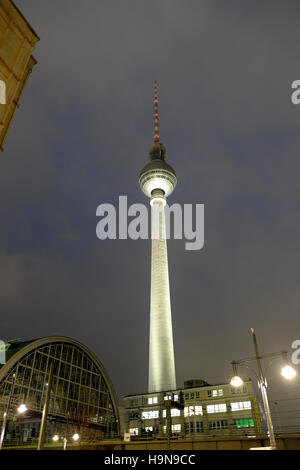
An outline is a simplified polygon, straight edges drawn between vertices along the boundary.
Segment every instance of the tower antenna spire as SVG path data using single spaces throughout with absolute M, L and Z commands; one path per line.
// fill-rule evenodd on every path
M 157 82 L 158 81 L 154 80 L 154 131 L 155 129 L 154 141 L 155 143 L 159 143 L 160 142 L 159 131 L 159 123 L 158 104 L 158 91 Z

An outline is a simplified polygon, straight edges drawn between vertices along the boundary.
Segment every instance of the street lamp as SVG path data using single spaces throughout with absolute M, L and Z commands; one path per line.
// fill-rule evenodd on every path
M 289 365 L 285 365 L 281 370 L 281 372 L 280 372 L 283 377 L 289 380 L 295 377 L 296 373 L 295 369 Z
M 12 382 L 5 411 L 4 410 L 2 424 L 0 436 L 0 450 L 2 449 L 6 428 L 8 416 L 8 414 L 10 410 L 11 403 L 14 392 L 16 380 L 16 374 L 12 374 Z M 26 412 L 27 408 L 25 404 L 21 404 L 17 409 L 18 413 L 22 414 Z
M 27 407 L 25 404 L 21 404 L 17 409 L 18 413 L 22 414 L 26 412 L 28 408 Z
M 230 384 L 235 387 L 240 387 L 243 383 L 242 379 L 238 376 L 237 369 L 237 364 L 242 364 L 247 362 L 256 361 L 258 370 L 257 378 L 258 380 L 258 385 L 261 391 L 264 408 L 265 413 L 266 417 L 271 449 L 276 449 L 276 442 L 273 427 L 271 415 L 269 405 L 267 393 L 267 383 L 265 375 L 264 375 L 261 363 L 261 359 L 268 358 L 274 359 L 281 356 L 287 364 L 282 368 L 281 373 L 282 376 L 287 379 L 292 379 L 296 374 L 295 370 L 288 362 L 287 356 L 287 352 L 285 351 L 267 354 L 261 356 L 259 352 L 254 328 L 251 328 L 252 336 L 254 345 L 255 353 L 255 357 L 252 357 L 232 362 L 234 376 L 231 380 Z
M 235 387 L 239 387 L 243 384 L 243 380 L 238 376 L 233 376 L 230 382 L 231 385 Z
M 65 437 L 61 439 L 63 439 L 63 450 L 66 450 L 68 441 L 66 437 Z M 79 440 L 80 438 L 79 434 L 77 433 L 75 433 L 72 437 L 72 438 L 75 442 Z M 52 439 L 55 443 L 56 442 L 60 439 L 58 435 L 57 434 L 52 437 Z
M 6 410 L 3 415 L 3 420 L 1 432 L 0 441 L 0 451 L 2 448 L 3 442 L 4 440 L 7 422 L 8 415 L 11 401 L 11 395 L 10 397 L 7 406 Z M 21 414 L 25 413 L 28 409 L 26 405 L 25 404 L 21 404 L 17 409 L 17 411 L 20 415 Z
M 243 384 L 243 380 L 238 376 L 237 370 L 237 366 L 235 362 L 232 363 L 233 369 L 233 371 L 234 375 L 231 380 L 230 383 L 233 387 L 239 387 Z

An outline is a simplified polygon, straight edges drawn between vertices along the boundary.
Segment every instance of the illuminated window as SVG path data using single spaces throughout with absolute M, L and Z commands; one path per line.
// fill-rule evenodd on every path
M 226 412 L 227 410 L 226 404 L 215 404 L 213 405 L 207 405 L 207 413 L 217 413 Z
M 237 428 L 243 428 L 254 427 L 254 421 L 251 417 L 250 419 L 237 419 L 235 420 L 235 424 Z
M 181 424 L 176 424 L 172 425 L 172 432 L 180 432 L 181 430 Z
M 142 419 L 155 419 L 159 417 L 159 410 L 152 410 L 150 411 L 143 411 L 142 414 Z
M 203 413 L 202 406 L 198 405 L 200 406 L 195 406 L 195 413 L 196 417 L 198 415 L 203 415 Z
M 131 428 L 129 429 L 130 435 L 138 435 L 138 428 Z
M 235 402 L 231 403 L 231 409 L 232 411 L 247 410 L 251 409 L 251 402 L 249 401 L 243 401 L 241 402 Z
M 181 416 L 180 415 L 180 410 L 175 408 L 172 408 L 171 411 L 171 417 Z M 163 410 L 163 417 L 166 417 L 166 410 Z
M 215 397 L 219 396 L 223 396 L 223 389 L 216 389 L 218 390 L 213 390 L 212 392 L 212 396 Z
M 164 400 L 168 401 L 166 400 L 171 400 L 172 398 L 172 396 L 170 395 L 165 395 L 164 398 Z
M 181 431 L 181 424 L 175 424 L 171 426 L 172 433 L 177 433 Z M 166 433 L 166 426 L 163 426 L 163 432 Z
M 153 427 L 149 426 L 151 427 L 145 427 L 145 431 L 148 432 L 153 432 Z
M 178 401 L 178 395 L 176 395 L 178 394 L 174 395 L 174 401 Z
M 158 400 L 158 398 L 156 397 L 149 397 L 148 400 L 148 404 L 157 404 Z
M 197 415 L 203 415 L 203 413 L 202 406 L 189 406 L 184 408 L 184 415 L 185 417 Z

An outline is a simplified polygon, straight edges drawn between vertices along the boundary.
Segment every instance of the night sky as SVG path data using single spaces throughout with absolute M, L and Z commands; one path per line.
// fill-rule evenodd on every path
M 119 396 L 147 391 L 151 240 L 118 240 L 100 241 L 96 236 L 96 207 L 102 203 L 118 203 L 119 195 L 128 195 L 128 203 L 148 203 L 138 186 L 138 173 L 148 161 L 148 150 L 153 140 L 153 80 L 157 79 L 159 88 L 160 136 L 167 149 L 167 160 L 177 172 L 178 184 L 168 203 L 205 203 L 205 247 L 199 251 L 185 251 L 185 240 L 169 240 L 168 247 L 173 325 L 178 388 L 189 378 L 201 378 L 211 383 L 223 383 L 231 378 L 231 361 L 253 354 L 250 329 L 255 326 L 262 353 L 286 349 L 291 353 L 291 342 L 300 338 L 300 248 L 300 107 L 291 103 L 291 83 L 299 77 L 299 1 L 167 0 L 47 0 L 14 0 L 41 39 L 34 53 L 38 63 L 30 77 L 0 159 L 0 288 L 1 338 L 7 340 L 16 338 L 29 339 L 53 335 L 62 335 L 77 339 L 94 351 L 108 372 Z M 288 384 L 279 374 L 281 362 L 276 360 L 269 370 L 270 399 L 286 399 L 280 406 L 286 419 L 293 404 L 300 425 L 300 403 L 289 399 L 299 397 L 300 378 Z M 239 372 L 245 379 L 251 375 L 245 368 Z

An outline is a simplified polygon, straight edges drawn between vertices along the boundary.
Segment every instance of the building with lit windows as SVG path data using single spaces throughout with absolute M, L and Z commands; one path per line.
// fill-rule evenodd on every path
M 50 400 L 46 434 L 48 440 L 55 435 L 66 437 L 78 433 L 82 441 L 93 441 L 109 436 L 119 435 L 119 417 L 116 396 L 110 378 L 102 365 L 97 358 L 87 347 L 75 340 L 64 337 L 48 337 L 25 342 L 13 341 L 6 343 L 6 363 L 0 366 L 0 422 L 10 399 L 10 405 L 8 412 L 8 423 L 6 431 L 6 441 L 21 443 L 35 441 L 39 433 L 43 408 L 48 382 L 48 375 L 51 362 L 54 366 L 53 379 Z M 27 411 L 21 415 L 17 411 L 21 404 L 26 405 Z
M 167 428 L 166 409 L 166 401 L 171 400 L 170 410 L 171 420 L 171 431 L 173 435 L 192 437 L 204 435 L 222 435 L 226 434 L 253 435 L 262 432 L 260 416 L 258 404 L 254 389 L 251 381 L 245 381 L 240 388 L 233 387 L 229 384 L 210 385 L 202 380 L 191 380 L 184 383 L 184 388 L 166 392 L 126 396 L 124 399 L 126 412 L 126 432 L 134 436 L 164 437 Z M 182 407 L 171 406 L 177 403 L 181 403 Z

